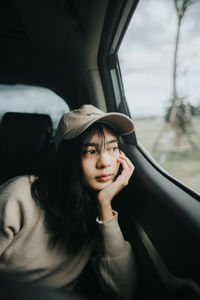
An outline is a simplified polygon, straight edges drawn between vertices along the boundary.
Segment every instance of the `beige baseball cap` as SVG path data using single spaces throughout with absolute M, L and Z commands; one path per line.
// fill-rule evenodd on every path
M 72 110 L 69 112 L 64 114 L 61 118 L 57 128 L 55 140 L 56 148 L 57 149 L 63 139 L 72 139 L 78 136 L 94 123 L 98 121 L 99 122 L 104 122 L 110 124 L 115 127 L 120 135 L 128 135 L 134 131 L 134 124 L 132 120 L 127 116 L 123 114 L 115 112 L 106 113 L 92 105 L 88 104 L 85 104 L 78 109 Z

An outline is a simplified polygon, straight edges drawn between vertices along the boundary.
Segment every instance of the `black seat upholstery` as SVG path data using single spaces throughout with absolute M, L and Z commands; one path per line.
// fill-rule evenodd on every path
M 14 176 L 33 173 L 43 170 L 52 160 L 55 154 L 54 144 L 52 141 L 52 121 L 49 115 L 43 114 L 22 113 L 6 112 L 2 118 L 0 125 L 0 183 L 1 183 Z

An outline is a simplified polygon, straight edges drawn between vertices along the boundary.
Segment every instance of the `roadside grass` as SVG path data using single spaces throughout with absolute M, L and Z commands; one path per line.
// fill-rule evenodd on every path
M 181 141 L 180 147 L 173 147 L 173 133 L 168 131 L 165 126 L 163 119 L 154 118 L 140 119 L 135 119 L 135 123 L 136 135 L 137 139 L 143 146 L 160 165 L 164 169 L 170 174 L 177 179 L 195 191 L 200 194 L 200 117 L 192 117 L 192 124 L 194 133 L 190 135 L 195 143 L 198 147 L 198 149 L 193 149 L 186 138 L 187 137 L 183 137 Z M 160 141 L 158 146 L 155 152 L 154 146 L 155 142 L 160 134 L 162 130 Z

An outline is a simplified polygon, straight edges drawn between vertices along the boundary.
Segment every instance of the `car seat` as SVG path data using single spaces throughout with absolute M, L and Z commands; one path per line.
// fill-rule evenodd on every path
M 24 113 L 8 112 L 3 115 L 0 125 L 0 184 L 12 177 L 25 174 L 35 174 L 35 172 L 42 171 L 52 160 L 55 154 L 55 148 L 52 139 L 52 121 L 49 115 L 33 113 Z

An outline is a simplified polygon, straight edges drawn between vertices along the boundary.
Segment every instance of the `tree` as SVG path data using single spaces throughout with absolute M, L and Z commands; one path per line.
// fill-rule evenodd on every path
M 177 18 L 177 30 L 176 35 L 174 53 L 173 66 L 172 87 L 173 85 L 172 94 L 171 105 L 168 112 L 169 115 L 167 120 L 171 125 L 175 133 L 175 145 L 179 147 L 181 136 L 181 135 L 187 132 L 187 127 L 190 126 L 190 119 L 184 115 L 186 110 L 187 109 L 183 109 L 184 105 L 183 98 L 180 98 L 178 94 L 177 87 L 177 63 L 178 53 L 180 41 L 180 33 L 182 22 L 186 12 L 191 5 L 198 0 L 173 0 L 176 12 Z
M 165 123 L 153 145 L 153 151 L 156 151 L 163 134 L 164 134 L 171 128 L 175 134 L 174 145 L 176 147 L 180 146 L 180 143 L 182 135 L 186 135 L 189 143 L 193 148 L 198 149 L 195 143 L 190 136 L 194 133 L 193 132 L 191 121 L 191 116 L 192 110 L 190 104 L 185 102 L 185 97 L 180 97 L 178 93 L 177 85 L 178 71 L 177 73 L 178 65 L 178 52 L 180 44 L 180 34 L 182 22 L 188 8 L 195 2 L 200 0 L 173 0 L 174 5 L 177 17 L 177 27 L 175 39 L 175 43 L 173 60 L 172 77 L 172 95 L 170 101 L 170 105 L 167 109 L 165 117 Z

